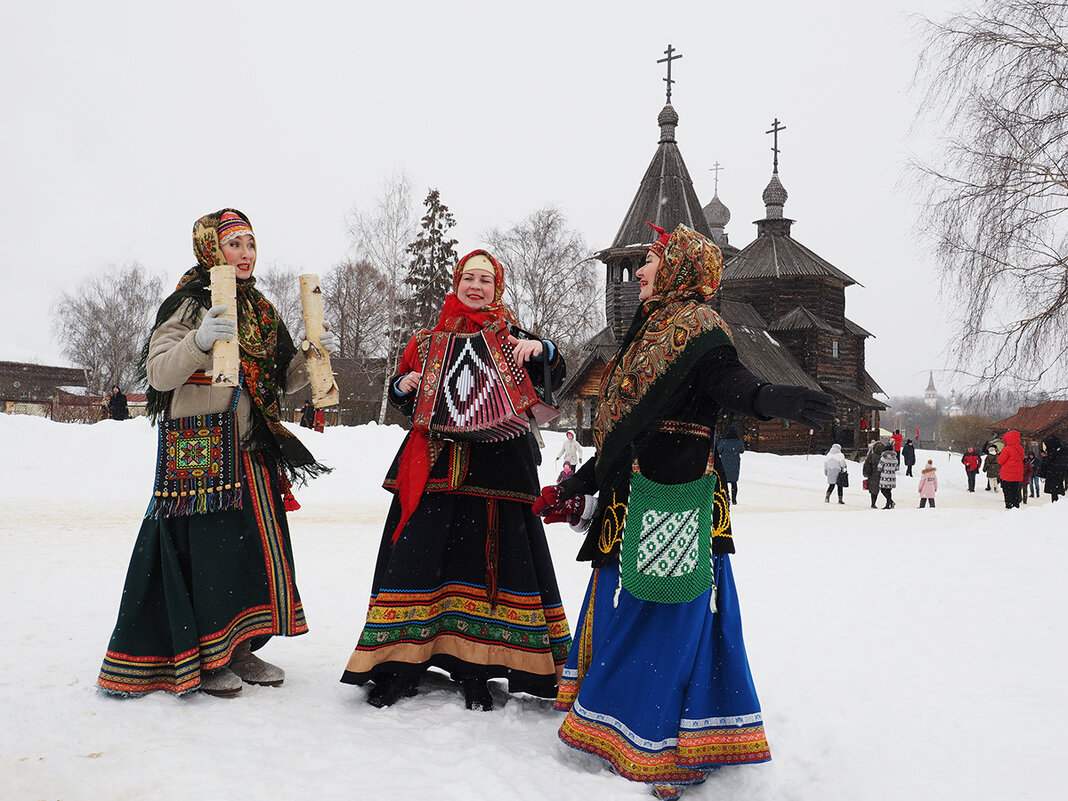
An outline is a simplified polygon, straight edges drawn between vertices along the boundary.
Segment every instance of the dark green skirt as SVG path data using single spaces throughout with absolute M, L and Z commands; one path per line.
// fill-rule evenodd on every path
M 276 467 L 257 456 L 245 453 L 241 461 L 243 490 L 242 509 L 143 521 L 130 563 L 114 631 L 97 683 L 106 692 L 130 697 L 162 689 L 179 695 L 199 688 L 201 672 L 227 665 L 237 645 L 251 638 L 253 650 L 264 645 L 271 635 L 294 636 L 308 631 L 294 576 L 291 542 Z

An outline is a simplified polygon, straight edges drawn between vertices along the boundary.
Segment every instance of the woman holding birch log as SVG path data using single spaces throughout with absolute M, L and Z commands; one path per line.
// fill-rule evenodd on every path
M 662 230 L 639 271 L 641 304 L 619 349 L 606 367 L 593 428 L 596 456 L 562 484 L 544 488 L 534 510 L 550 521 L 568 519 L 574 526 L 591 517 L 578 559 L 592 562 L 593 570 L 555 706 L 567 713 L 558 735 L 567 744 L 605 759 L 616 773 L 631 781 L 648 783 L 656 798 L 676 798 L 687 786 L 702 782 L 709 772 L 724 765 L 764 762 L 770 758 L 760 708 L 746 656 L 730 554 L 734 551 L 727 494 L 713 439 L 720 411 L 726 409 L 765 420 L 780 416 L 814 427 L 833 418 L 832 396 L 808 388 L 763 383 L 739 363 L 728 327 L 708 304 L 719 284 L 722 254 L 713 242 L 682 224 L 670 235 Z
M 467 709 L 491 710 L 495 704 L 486 680 L 507 677 L 510 689 L 553 698 L 571 639 L 541 521 L 530 511 L 540 487 L 527 424 L 502 441 L 477 441 L 438 434 L 423 417 L 433 387 L 442 387 L 435 399 L 458 403 L 456 415 L 476 414 L 488 383 L 477 359 L 447 361 L 441 349 L 480 333 L 512 348 L 511 367 L 524 369 L 535 387 L 562 383 L 566 366 L 552 344 L 518 329 L 514 314 L 502 303 L 504 268 L 487 251 L 477 250 L 461 259 L 454 270 L 453 285 L 434 330 L 418 332 L 408 343 L 389 391 L 389 400 L 414 422 L 389 471 L 384 486 L 395 494 L 381 540 L 365 625 L 341 681 L 358 685 L 374 682 L 366 701 L 380 708 L 417 693 L 421 675 L 431 666 L 445 670 L 462 688 Z
M 280 397 L 309 383 L 304 360 L 272 303 L 255 287 L 256 241 L 249 219 L 236 209 L 224 209 L 197 220 L 192 234 L 197 264 L 183 275 L 176 290 L 163 303 L 142 354 L 141 375 L 148 383 L 148 411 L 159 425 L 160 439 L 154 494 L 136 541 L 121 600 L 118 618 L 97 683 L 104 691 L 130 697 L 162 689 L 179 695 L 196 690 L 223 697 L 239 694 L 243 683 L 277 686 L 284 681 L 284 671 L 252 654 L 275 635 L 295 636 L 308 630 L 296 585 L 286 509 L 298 508 L 290 492 L 290 480 L 314 477 L 325 469 L 279 420 Z M 232 276 L 234 297 L 224 305 L 212 305 L 212 285 L 224 284 Z M 212 350 L 236 339 L 237 351 L 221 360 Z M 336 336 L 326 331 L 319 342 L 326 351 L 336 350 Z M 232 362 L 238 379 L 232 387 L 225 376 L 227 358 Z

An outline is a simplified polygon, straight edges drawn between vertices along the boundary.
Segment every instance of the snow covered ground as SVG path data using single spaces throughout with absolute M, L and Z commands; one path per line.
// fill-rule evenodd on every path
M 113 625 L 131 546 L 149 493 L 156 435 L 144 419 L 82 426 L 0 414 L 0 684 L 0 800 L 195 799 L 641 799 L 646 790 L 609 774 L 597 760 L 564 747 L 555 736 L 560 717 L 547 701 L 495 692 L 503 707 L 490 713 L 469 712 L 445 678 L 425 680 L 420 695 L 379 711 L 363 703 L 365 690 L 337 682 L 362 624 L 377 543 L 389 498 L 378 484 L 404 433 L 397 428 L 294 429 L 335 472 L 297 493 L 304 509 L 290 516 L 299 585 L 312 632 L 299 638 L 273 640 L 262 653 L 288 670 L 283 688 L 248 687 L 234 700 L 156 694 L 134 701 L 98 695 L 94 682 Z M 1050 799 L 1064 796 L 1061 760 L 1068 751 L 1067 627 L 1068 501 L 1053 506 L 1046 496 L 1018 511 L 1006 511 L 997 492 L 968 494 L 958 454 L 919 452 L 920 465 L 932 457 L 939 471 L 938 509 L 917 510 L 916 479 L 900 476 L 897 509 L 872 511 L 854 464 L 845 506 L 823 503 L 822 459 L 746 453 L 734 523 L 738 552 L 734 559 L 748 649 L 773 754 L 771 764 L 723 770 L 684 796 L 692 801 L 718 799 L 892 801 L 924 799 Z M 548 534 L 569 619 L 574 622 L 588 577 L 588 566 L 573 561 L 580 540 L 565 526 L 552 526 Z M 552 480 L 560 435 L 548 434 L 543 480 Z

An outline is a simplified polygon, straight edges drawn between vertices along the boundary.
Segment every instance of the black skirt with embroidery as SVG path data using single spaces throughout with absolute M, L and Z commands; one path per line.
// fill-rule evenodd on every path
M 201 672 L 228 664 L 237 645 L 250 638 L 254 650 L 274 635 L 293 636 L 308 631 L 295 579 L 291 541 L 276 467 L 259 456 L 245 452 L 240 460 L 243 487 L 242 508 L 187 516 L 144 520 L 136 540 L 120 604 L 118 618 L 98 680 L 98 686 L 107 692 L 130 697 L 160 690 L 183 694 L 200 688 Z
M 458 489 L 427 491 L 394 545 L 392 541 L 401 513 L 396 497 L 387 517 L 380 546 L 365 625 L 341 681 L 359 686 L 385 672 L 416 676 L 432 666 L 446 670 L 455 677 L 508 678 L 509 690 L 553 698 L 572 640 L 541 521 L 530 510 L 534 482 L 516 482 L 517 467 L 521 475 L 528 459 L 531 472 L 534 460 L 524 437 L 502 443 L 473 445 L 463 461 L 464 473 L 453 476 Z M 447 463 L 454 458 L 448 451 L 439 457 L 431 477 L 445 482 Z M 499 469 L 509 463 L 512 470 Z

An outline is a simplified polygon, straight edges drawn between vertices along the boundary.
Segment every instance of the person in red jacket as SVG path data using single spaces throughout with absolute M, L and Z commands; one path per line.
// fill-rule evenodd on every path
M 968 483 L 968 492 L 975 492 L 975 485 L 976 477 L 981 465 L 982 461 L 981 457 L 976 453 L 974 448 L 969 447 L 967 451 L 962 457 L 961 463 L 965 466 Z
M 901 461 L 902 442 L 904 438 L 899 429 L 896 429 L 894 433 L 891 437 L 895 452 L 898 457 L 899 465 Z
M 1003 439 L 1005 445 L 997 457 L 997 461 L 1000 467 L 1000 476 L 1005 502 L 1006 509 L 1019 508 L 1021 503 L 1021 489 L 1024 476 L 1024 453 L 1019 432 L 1015 430 L 1009 430 L 1004 434 Z

